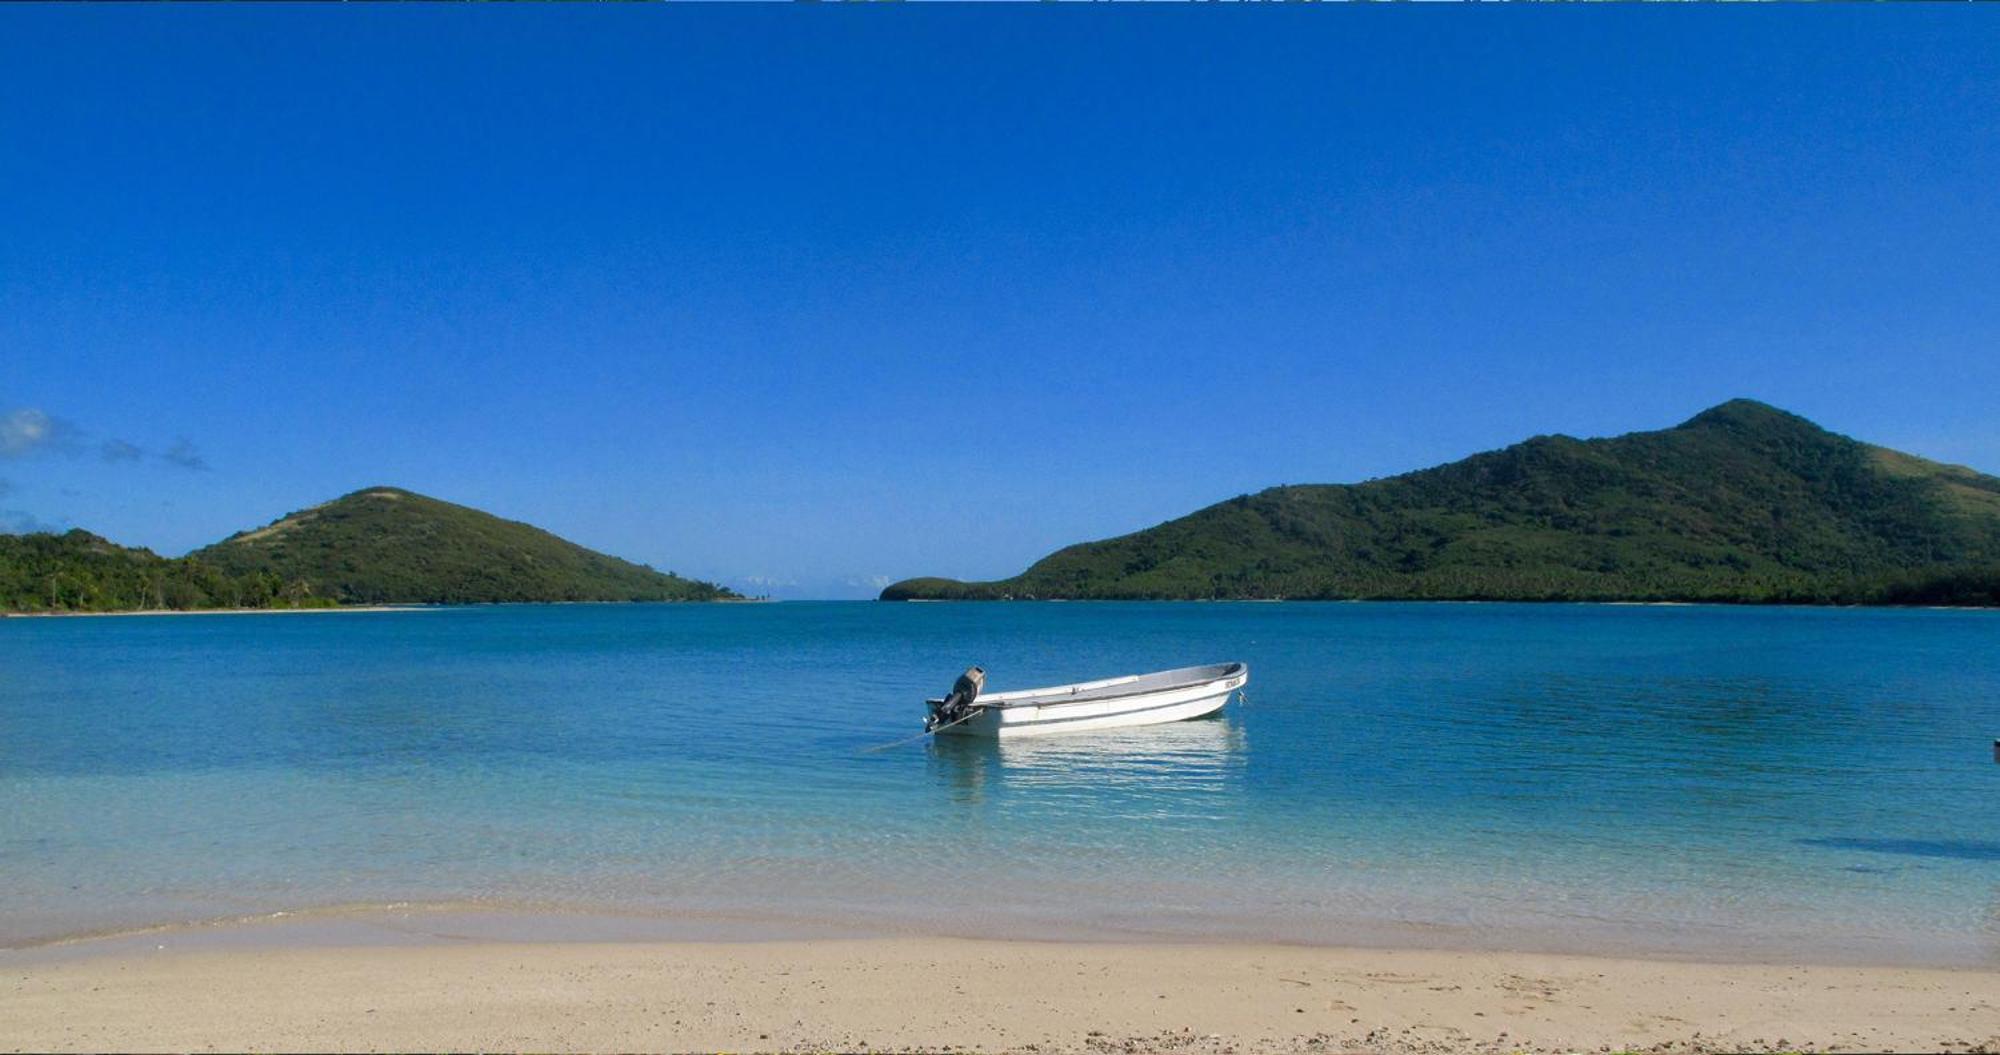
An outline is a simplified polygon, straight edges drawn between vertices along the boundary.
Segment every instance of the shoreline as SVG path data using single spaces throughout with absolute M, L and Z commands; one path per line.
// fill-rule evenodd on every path
M 1705 963 L 1530 953 L 1314 947 L 1248 942 L 1197 944 L 1000 940 L 909 936 L 658 940 L 489 941 L 444 928 L 384 932 L 335 945 L 187 944 L 161 933 L 87 942 L 57 958 L 0 954 L 13 991 L 0 1005 L 0 1049 L 181 1050 L 210 1047 L 285 1050 L 842 1050 L 1295 1052 L 1548 1052 L 1590 1050 L 2000 1050 L 2000 969 Z
M 701 601 L 553 601 L 385 604 L 279 608 L 145 609 L 93 612 L 63 611 L 0 611 L 0 619 L 287 614 L 432 611 L 456 609 L 500 607 L 641 606 L 647 605 L 722 604 L 774 605 L 781 604 L 1036 604 L 1351 605 L 1382 604 L 1390 605 L 1573 606 L 1648 608 L 1713 608 L 1743 610 L 1814 610 L 2000 612 L 2000 605 L 1782 603 L 1776 602 L 1617 600 L 1550 600 L 1318 598 L 1195 598 L 1149 599 L 1015 598 L 789 599 L 732 597 Z
M 144 609 L 95 612 L 53 611 L 31 612 L 0 612 L 0 618 L 85 618 L 225 615 L 230 616 L 418 611 L 435 610 L 441 605 L 370 605 L 270 608 L 160 609 Z
M 627 904 L 478 898 L 322 902 L 208 916 L 128 921 L 69 929 L 0 933 L 0 965 L 89 957 L 151 948 L 300 950 L 355 945 L 424 945 L 440 943 L 556 944 L 818 940 L 826 938 L 895 939 L 1166 948 L 1271 946 L 1301 949 L 1480 955 L 1568 956 L 1671 964 L 1992 971 L 2000 978 L 2000 942 L 1972 940 L 1941 945 L 1932 940 L 1886 941 L 1880 933 L 1824 929 L 1750 934 L 1699 924 L 1668 930 L 1651 927 L 1574 931 L 1514 923 L 1461 924 L 1361 917 L 1284 921 L 1216 918 L 1211 925 L 1189 925 L 1189 920 L 1042 918 L 987 913 L 916 915 L 876 910 L 786 908 L 755 903 Z
M 433 611 L 511 606 L 533 607 L 675 605 L 690 604 L 769 604 L 778 602 L 763 598 L 719 598 L 709 601 L 580 601 L 428 603 L 351 605 L 277 608 L 146 609 L 93 612 L 61 611 L 0 611 L 0 618 L 46 618 L 241 615 Z
M 1715 608 L 1749 610 L 1827 610 L 2000 612 L 2000 604 L 1958 604 L 1778 601 L 1701 599 L 1697 600 L 1552 599 L 1542 598 L 1405 598 L 1398 597 L 1294 598 L 1209 598 L 1187 597 L 1164 598 L 974 597 L 876 597 L 875 602 L 890 604 L 1156 604 L 1401 605 L 1443 605 L 1645 607 L 1682 608 Z

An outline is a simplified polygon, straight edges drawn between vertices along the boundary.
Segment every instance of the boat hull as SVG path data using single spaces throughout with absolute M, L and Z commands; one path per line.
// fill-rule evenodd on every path
M 1240 663 L 1217 668 L 1215 677 L 1148 691 L 1115 693 L 1119 682 L 1139 679 L 1119 679 L 1056 689 L 1004 694 L 965 721 L 939 730 L 937 735 L 1010 739 L 1018 737 L 1053 735 L 1168 723 L 1199 718 L 1218 712 L 1248 681 L 1247 667 Z M 1070 694 L 1081 695 L 1082 699 L 1066 699 Z M 1090 698 L 1094 688 L 1099 698 Z

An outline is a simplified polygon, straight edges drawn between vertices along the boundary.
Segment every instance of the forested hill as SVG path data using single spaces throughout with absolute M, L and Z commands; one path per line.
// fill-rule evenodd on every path
M 274 574 L 284 580 L 309 582 L 315 595 L 347 603 L 440 603 L 715 600 L 737 596 L 725 588 L 659 571 L 593 551 L 532 526 L 396 488 L 374 486 L 290 515 L 255 530 L 244 532 L 190 555 L 236 575 Z
M 163 558 L 147 550 L 122 547 L 79 529 L 63 534 L 0 535 L 0 611 L 28 612 L 329 606 L 339 604 L 718 600 L 738 597 L 732 591 L 594 552 L 534 527 L 396 488 L 369 488 L 285 517 L 181 558 Z
M 309 586 L 268 574 L 232 575 L 202 561 L 188 558 L 164 558 L 146 549 L 122 547 L 81 529 L 64 533 L 0 534 L 0 612 L 170 610 L 328 606 L 332 600 L 314 596 Z
M 2000 479 L 1849 439 L 1758 401 L 1736 400 L 1711 409 L 1674 428 L 1601 439 L 1543 436 L 1446 465 L 1360 484 L 1284 486 L 1238 497 L 1135 534 L 1062 548 L 1013 578 L 991 582 L 917 578 L 887 587 L 883 599 L 1123 598 L 1127 599 L 1310 598 L 2000 604 Z

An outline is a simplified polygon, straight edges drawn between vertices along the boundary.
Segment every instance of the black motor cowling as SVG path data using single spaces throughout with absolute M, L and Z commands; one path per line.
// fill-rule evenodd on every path
M 973 712 L 976 699 L 983 686 L 985 673 L 979 666 L 972 666 L 957 679 L 950 693 L 944 699 L 928 701 L 930 708 L 926 723 L 926 732 L 964 720 Z

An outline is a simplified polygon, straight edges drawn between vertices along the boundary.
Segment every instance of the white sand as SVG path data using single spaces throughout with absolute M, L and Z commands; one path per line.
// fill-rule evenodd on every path
M 518 944 L 122 951 L 0 966 L 0 1049 L 149 1050 L 656 1050 L 899 1049 L 1220 1052 L 1726 1050 L 2000 1050 L 2000 971 L 1682 963 L 1568 956 L 1339 949 L 1265 945 L 1135 945 L 893 938 L 757 942 Z

